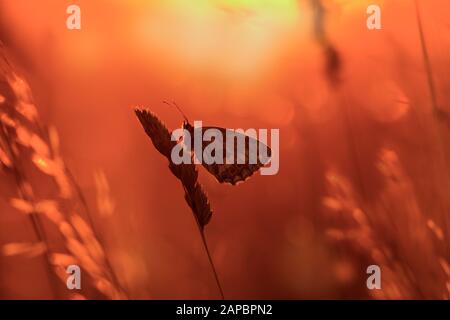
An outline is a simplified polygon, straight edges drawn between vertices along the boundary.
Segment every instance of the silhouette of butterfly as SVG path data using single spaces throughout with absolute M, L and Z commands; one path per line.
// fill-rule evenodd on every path
M 223 159 L 222 163 L 213 163 L 209 164 L 204 161 L 201 162 L 204 168 L 216 178 L 219 183 L 228 183 L 234 185 L 244 181 L 250 177 L 270 160 L 271 154 L 271 149 L 265 144 L 249 136 L 226 128 L 210 126 L 210 127 L 193 127 L 183 112 L 176 103 L 172 102 L 172 105 L 180 112 L 184 119 L 182 128 L 189 132 L 192 140 L 190 144 L 191 148 L 190 151 L 195 155 L 194 144 L 194 138 L 196 130 L 201 130 L 202 137 L 205 130 L 214 129 L 222 132 L 222 137 L 226 137 L 228 132 L 238 139 L 245 141 L 245 148 L 238 150 L 238 144 L 233 142 L 234 152 L 226 149 L 226 143 L 222 143 L 223 153 Z M 258 151 L 265 147 L 267 157 L 265 161 L 259 160 Z M 202 152 L 212 142 L 202 140 Z M 256 148 L 250 148 L 250 144 L 254 144 Z M 227 159 L 232 159 L 232 163 L 227 163 Z M 256 158 L 256 163 L 249 163 L 254 161 L 249 161 Z M 168 102 L 164 101 L 165 104 L 172 106 Z

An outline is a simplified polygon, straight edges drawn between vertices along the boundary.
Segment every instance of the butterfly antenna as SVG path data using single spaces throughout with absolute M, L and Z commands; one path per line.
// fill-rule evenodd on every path
M 185 120 L 189 123 L 189 121 L 187 117 L 179 106 L 173 101 L 171 102 L 173 103 L 166 102 L 168 101 L 163 101 L 163 103 L 167 104 L 169 106 L 174 107 L 178 110 Z

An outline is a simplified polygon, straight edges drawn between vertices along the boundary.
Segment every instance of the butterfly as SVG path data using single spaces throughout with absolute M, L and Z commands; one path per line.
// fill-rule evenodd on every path
M 220 127 L 211 126 L 207 127 L 193 127 L 181 109 L 173 101 L 172 105 L 175 106 L 184 118 L 182 128 L 188 131 L 192 140 L 188 145 L 192 146 L 189 151 L 199 158 L 199 155 L 195 154 L 194 139 L 196 133 L 203 137 L 203 133 L 210 129 L 218 130 L 222 135 L 222 137 L 232 136 L 236 138 L 235 142 L 239 140 L 245 141 L 244 148 L 238 148 L 238 143 L 233 143 L 234 150 L 228 150 L 226 143 L 213 140 L 214 142 L 219 143 L 219 147 L 222 148 L 223 161 L 219 163 L 202 161 L 201 163 L 206 170 L 216 178 L 219 183 L 227 183 L 234 185 L 244 181 L 252 176 L 258 170 L 269 162 L 272 151 L 268 146 L 255 138 L 233 130 Z M 202 154 L 206 147 L 213 142 L 205 141 L 202 138 L 202 144 L 201 148 Z M 258 155 L 260 150 L 264 150 L 266 156 L 262 161 Z M 255 146 L 253 149 L 249 146 Z M 213 157 L 216 154 L 212 153 Z M 169 103 L 163 102 L 169 105 Z

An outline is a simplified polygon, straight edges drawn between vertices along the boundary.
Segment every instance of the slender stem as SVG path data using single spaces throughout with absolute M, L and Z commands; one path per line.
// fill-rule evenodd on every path
M 420 38 L 421 46 L 423 57 L 424 62 L 426 70 L 428 86 L 430 91 L 432 106 L 434 111 L 438 111 L 436 92 L 432 69 L 428 51 L 426 44 L 420 12 L 419 5 L 417 0 L 415 0 L 416 15 L 417 19 L 418 26 Z
M 201 226 L 197 217 L 195 213 L 193 212 L 192 212 L 201 237 L 202 242 L 210 264 L 211 268 L 213 272 L 216 283 L 220 293 L 222 300 L 226 300 L 225 299 L 222 287 L 213 261 L 207 244 L 206 238 L 203 227 Z
M 209 262 L 213 271 L 215 279 L 216 282 L 220 292 L 221 298 L 223 300 L 225 299 L 224 296 L 223 290 L 220 283 L 216 269 L 214 264 L 209 250 L 208 247 L 205 235 L 203 230 L 200 230 L 200 232 L 204 248 L 207 254 Z
M 446 114 L 438 105 L 435 82 L 434 83 L 433 71 L 426 43 L 425 35 L 422 22 L 418 0 L 415 0 L 415 5 L 416 15 L 419 33 L 422 52 L 427 78 L 428 87 L 430 92 L 432 108 L 435 116 L 436 117 L 443 114 Z M 443 161 L 442 165 L 447 169 L 446 172 L 450 171 L 449 170 L 448 159 L 446 152 L 446 147 L 447 143 L 444 139 L 441 129 L 438 122 L 438 125 L 433 127 L 436 133 L 437 137 L 439 141 L 438 145 L 439 145 L 438 151 L 442 157 Z M 448 216 L 444 214 L 444 222 L 448 227 L 449 223 Z M 444 204 L 448 211 L 449 204 L 444 196 Z M 442 182 L 448 185 L 448 178 Z
M 90 210 L 83 192 L 69 168 L 65 167 L 65 171 L 71 182 L 76 191 L 78 197 L 84 209 L 89 223 L 96 238 L 101 242 L 103 242 L 99 232 L 93 219 Z M 121 292 L 122 293 L 128 296 L 125 290 L 120 283 L 110 261 L 108 255 L 105 255 L 104 261 L 111 277 L 114 283 Z
M 50 286 L 54 297 L 58 297 L 58 287 L 52 272 L 52 265 L 50 262 L 50 255 L 48 251 L 49 247 L 49 242 L 45 232 L 44 228 L 41 223 L 39 216 L 36 212 L 31 212 L 29 215 L 32 226 L 37 238 L 39 242 L 43 242 L 46 246 L 45 259 L 47 267 L 46 271 Z M 3 125 L 1 125 L 0 130 L 1 136 L 3 139 L 9 155 L 13 164 L 12 171 L 13 176 L 15 180 L 18 190 L 19 194 L 24 200 L 33 204 L 34 206 L 35 201 L 28 196 L 23 187 L 23 183 L 26 179 L 18 166 L 19 166 L 19 161 L 14 154 L 9 135 Z

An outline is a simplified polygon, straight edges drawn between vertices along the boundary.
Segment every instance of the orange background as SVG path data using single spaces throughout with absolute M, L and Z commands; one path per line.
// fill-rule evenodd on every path
M 322 200 L 330 194 L 325 174 L 334 172 L 348 179 L 372 224 L 374 236 L 391 250 L 393 263 L 409 271 L 412 286 L 388 297 L 439 298 L 449 297 L 450 278 L 440 266 L 448 257 L 449 173 L 446 159 L 450 126 L 436 120 L 433 115 L 413 1 L 377 1 L 382 8 L 382 30 L 369 31 L 366 27 L 366 7 L 375 1 L 323 1 L 326 8 L 326 33 L 342 60 L 339 85 L 333 85 L 326 78 L 324 53 L 313 32 L 313 15 L 309 1 L 232 1 L 142 1 L 80 0 L 82 30 L 66 30 L 66 8 L 74 1 L 52 0 L 1 0 L 0 5 L 0 34 L 12 59 L 29 82 L 43 122 L 54 125 L 59 132 L 63 157 L 86 196 L 89 205 L 97 211 L 95 172 L 105 172 L 115 211 L 106 217 L 95 213 L 95 223 L 117 276 L 131 298 L 218 298 L 217 289 L 190 210 L 184 200 L 181 186 L 168 170 L 166 160 L 155 150 L 133 113 L 134 106 L 149 107 L 173 130 L 183 121 L 179 113 L 163 104 L 163 99 L 176 101 L 191 120 L 202 120 L 204 124 L 233 128 L 280 128 L 280 172 L 274 176 L 256 175 L 240 186 L 219 185 L 202 167 L 199 175 L 215 213 L 205 232 L 227 298 L 372 298 L 366 287 L 366 267 L 373 262 L 350 242 L 336 242 L 328 236 L 330 229 L 349 230 L 339 224 L 340 215 L 329 210 Z M 447 0 L 419 1 L 439 106 L 449 113 L 450 6 Z M 51 290 L 45 278 L 41 258 L 26 259 L 20 256 L 0 258 L 0 298 L 52 298 Z M 0 240 L 1 244 L 32 239 L 24 218 L 9 209 L 7 197 L 0 201 Z M 394 151 L 405 181 L 389 185 L 377 164 L 384 150 Z M 429 220 L 441 227 L 444 237 L 425 249 L 414 244 L 415 235 L 423 230 L 434 240 Z M 421 222 L 412 224 L 411 207 L 418 208 Z

